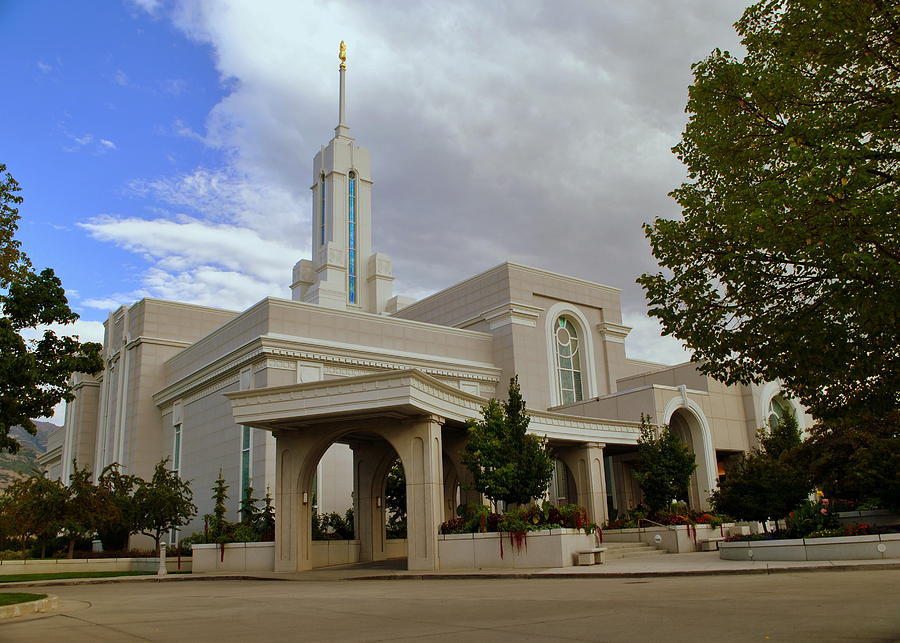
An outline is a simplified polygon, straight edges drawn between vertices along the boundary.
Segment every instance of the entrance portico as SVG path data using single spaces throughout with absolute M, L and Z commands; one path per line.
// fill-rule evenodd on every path
M 231 401 L 234 420 L 239 424 L 272 431 L 276 439 L 276 545 L 275 571 L 294 571 L 312 568 L 311 539 L 312 486 L 318 462 L 330 445 L 340 440 L 353 448 L 354 514 L 361 561 L 386 558 L 384 488 L 386 475 L 394 458 L 399 456 L 406 475 L 407 505 L 407 553 L 409 570 L 439 570 L 438 529 L 454 499 L 456 483 L 464 476 L 458 465 L 465 421 L 478 416 L 485 399 L 463 391 L 414 369 L 224 394 Z M 638 434 L 634 426 L 532 411 L 532 429 L 549 437 L 582 438 L 586 444 L 580 454 L 587 460 L 579 470 L 592 520 L 603 520 L 602 463 L 602 448 L 598 440 L 634 443 Z M 458 470 L 444 475 L 445 461 Z M 445 453 L 445 432 L 451 449 Z

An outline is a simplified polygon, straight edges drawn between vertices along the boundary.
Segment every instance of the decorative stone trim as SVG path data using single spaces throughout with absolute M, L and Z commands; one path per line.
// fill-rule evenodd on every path
M 354 357 L 270 345 L 275 342 L 282 343 L 285 339 L 262 336 L 232 353 L 238 356 L 189 375 L 178 382 L 165 388 L 154 396 L 154 400 L 159 408 L 166 409 L 176 397 L 187 397 L 188 392 L 255 361 L 255 370 L 270 367 L 285 370 L 296 370 L 296 360 L 324 363 L 326 374 L 344 375 L 338 369 L 345 369 L 354 376 L 386 371 L 402 371 L 410 369 L 410 365 L 400 362 Z M 462 379 L 483 382 L 495 387 L 500 377 L 483 373 L 417 365 L 416 369 L 433 376 L 456 380 Z M 210 392 L 205 389 L 199 393 L 200 398 Z M 261 356 L 266 356 L 264 361 L 256 361 Z M 254 343 L 260 344 L 253 348 Z

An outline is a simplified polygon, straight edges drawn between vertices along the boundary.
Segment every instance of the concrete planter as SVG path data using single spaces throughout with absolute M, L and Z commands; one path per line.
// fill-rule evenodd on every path
M 727 560 L 804 561 L 849 560 L 862 560 L 900 558 L 900 534 L 884 534 L 880 535 L 847 536 L 843 537 L 730 542 L 719 543 L 720 559 Z
M 312 567 L 315 568 L 359 562 L 360 544 L 360 540 L 317 540 L 311 542 L 311 553 Z
M 78 559 L 46 559 L 4 560 L 0 561 L 0 580 L 3 575 L 24 574 L 50 574 L 72 572 L 119 572 L 140 571 L 157 572 L 159 565 L 158 557 L 134 558 L 128 558 Z M 192 557 L 182 557 L 179 569 L 177 557 L 169 556 L 166 560 L 167 571 L 171 573 L 178 571 L 192 571 Z
M 857 523 L 865 523 L 871 526 L 879 526 L 896 525 L 900 524 L 900 514 L 886 510 L 865 510 L 861 511 L 857 511 L 839 512 L 837 515 L 841 525 L 846 526 Z
M 598 546 L 596 534 L 585 534 L 582 530 L 568 529 L 528 531 L 523 547 L 518 551 L 507 533 L 450 534 L 438 536 L 438 549 L 441 569 L 517 569 L 566 567 L 574 565 L 576 552 Z M 501 557 L 501 539 L 503 555 Z
M 626 543 L 630 542 L 639 543 L 645 543 L 665 550 L 670 553 L 682 553 L 700 551 L 703 542 L 722 538 L 730 534 L 735 525 L 730 523 L 712 528 L 709 524 L 699 524 L 695 526 L 696 532 L 696 538 L 688 525 L 676 525 L 621 529 L 607 529 L 603 531 L 603 542 Z
M 274 542 L 248 542 L 246 543 L 228 543 L 224 545 L 224 557 L 220 544 L 192 544 L 192 571 L 197 573 L 219 571 L 274 571 L 275 550 Z

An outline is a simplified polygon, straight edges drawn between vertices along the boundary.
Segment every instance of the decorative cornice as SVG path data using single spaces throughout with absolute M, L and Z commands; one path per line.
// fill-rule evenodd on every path
M 516 324 L 531 327 L 536 327 L 536 321 L 545 310 L 542 308 L 515 302 L 508 302 L 484 311 L 473 317 L 455 324 L 460 328 L 464 328 L 482 322 L 488 323 L 490 330 L 511 324 Z
M 602 322 L 596 325 L 601 336 L 604 340 L 619 343 L 624 343 L 627 336 L 632 329 L 632 328 L 624 325 L 610 322 Z
M 372 417 L 397 412 L 411 416 L 435 414 L 461 423 L 480 414 L 486 398 L 464 392 L 417 370 L 413 369 L 396 372 L 384 372 L 337 380 L 329 380 L 224 394 L 231 402 L 236 422 L 256 425 L 260 428 L 276 429 L 287 419 L 295 426 L 344 421 L 358 421 L 360 417 Z M 562 440 L 586 440 L 593 442 L 635 444 L 640 433 L 640 423 L 595 419 L 534 410 L 527 410 L 532 418 L 531 432 Z
M 154 395 L 154 401 L 159 408 L 166 408 L 175 398 L 186 397 L 198 387 L 203 387 L 224 375 L 251 364 L 258 371 L 272 363 L 271 367 L 286 370 L 295 370 L 297 361 L 323 363 L 327 374 L 342 375 L 338 368 L 352 369 L 357 371 L 354 376 L 367 373 L 408 370 L 411 366 L 400 361 L 388 361 L 384 359 L 371 359 L 331 354 L 320 351 L 294 349 L 287 347 L 294 342 L 276 337 L 260 336 L 227 356 L 166 387 Z M 462 370 L 421 366 L 416 367 L 431 376 L 485 382 L 495 385 L 499 382 L 499 376 Z M 440 361 L 436 356 L 433 361 Z M 500 369 L 490 368 L 496 372 Z M 263 355 L 265 360 L 259 361 Z M 328 368 L 335 372 L 329 373 Z

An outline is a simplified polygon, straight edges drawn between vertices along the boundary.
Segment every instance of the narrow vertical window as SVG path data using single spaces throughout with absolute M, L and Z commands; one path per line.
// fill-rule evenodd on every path
M 349 174 L 348 209 L 348 303 L 357 303 L 357 233 L 356 228 L 357 224 L 356 207 L 356 172 L 352 170 Z
M 182 442 L 182 424 L 174 424 L 174 430 L 172 458 L 172 469 L 180 478 Z M 170 530 L 168 544 L 177 546 L 179 530 L 176 526 Z
M 172 457 L 172 470 L 180 475 L 181 463 L 182 425 L 177 423 L 174 427 L 173 456 Z
M 555 330 L 558 383 L 561 403 L 566 404 L 583 400 L 582 378 L 580 360 L 578 335 L 574 324 L 565 317 L 560 317 L 557 321 L 557 326 Z
M 251 485 L 252 471 L 251 472 L 252 429 L 246 426 L 242 426 L 241 444 L 240 485 L 240 493 L 239 497 L 242 501 L 245 497 Z
M 320 245 L 324 245 L 326 236 L 326 187 L 324 173 L 321 178 L 320 189 Z

